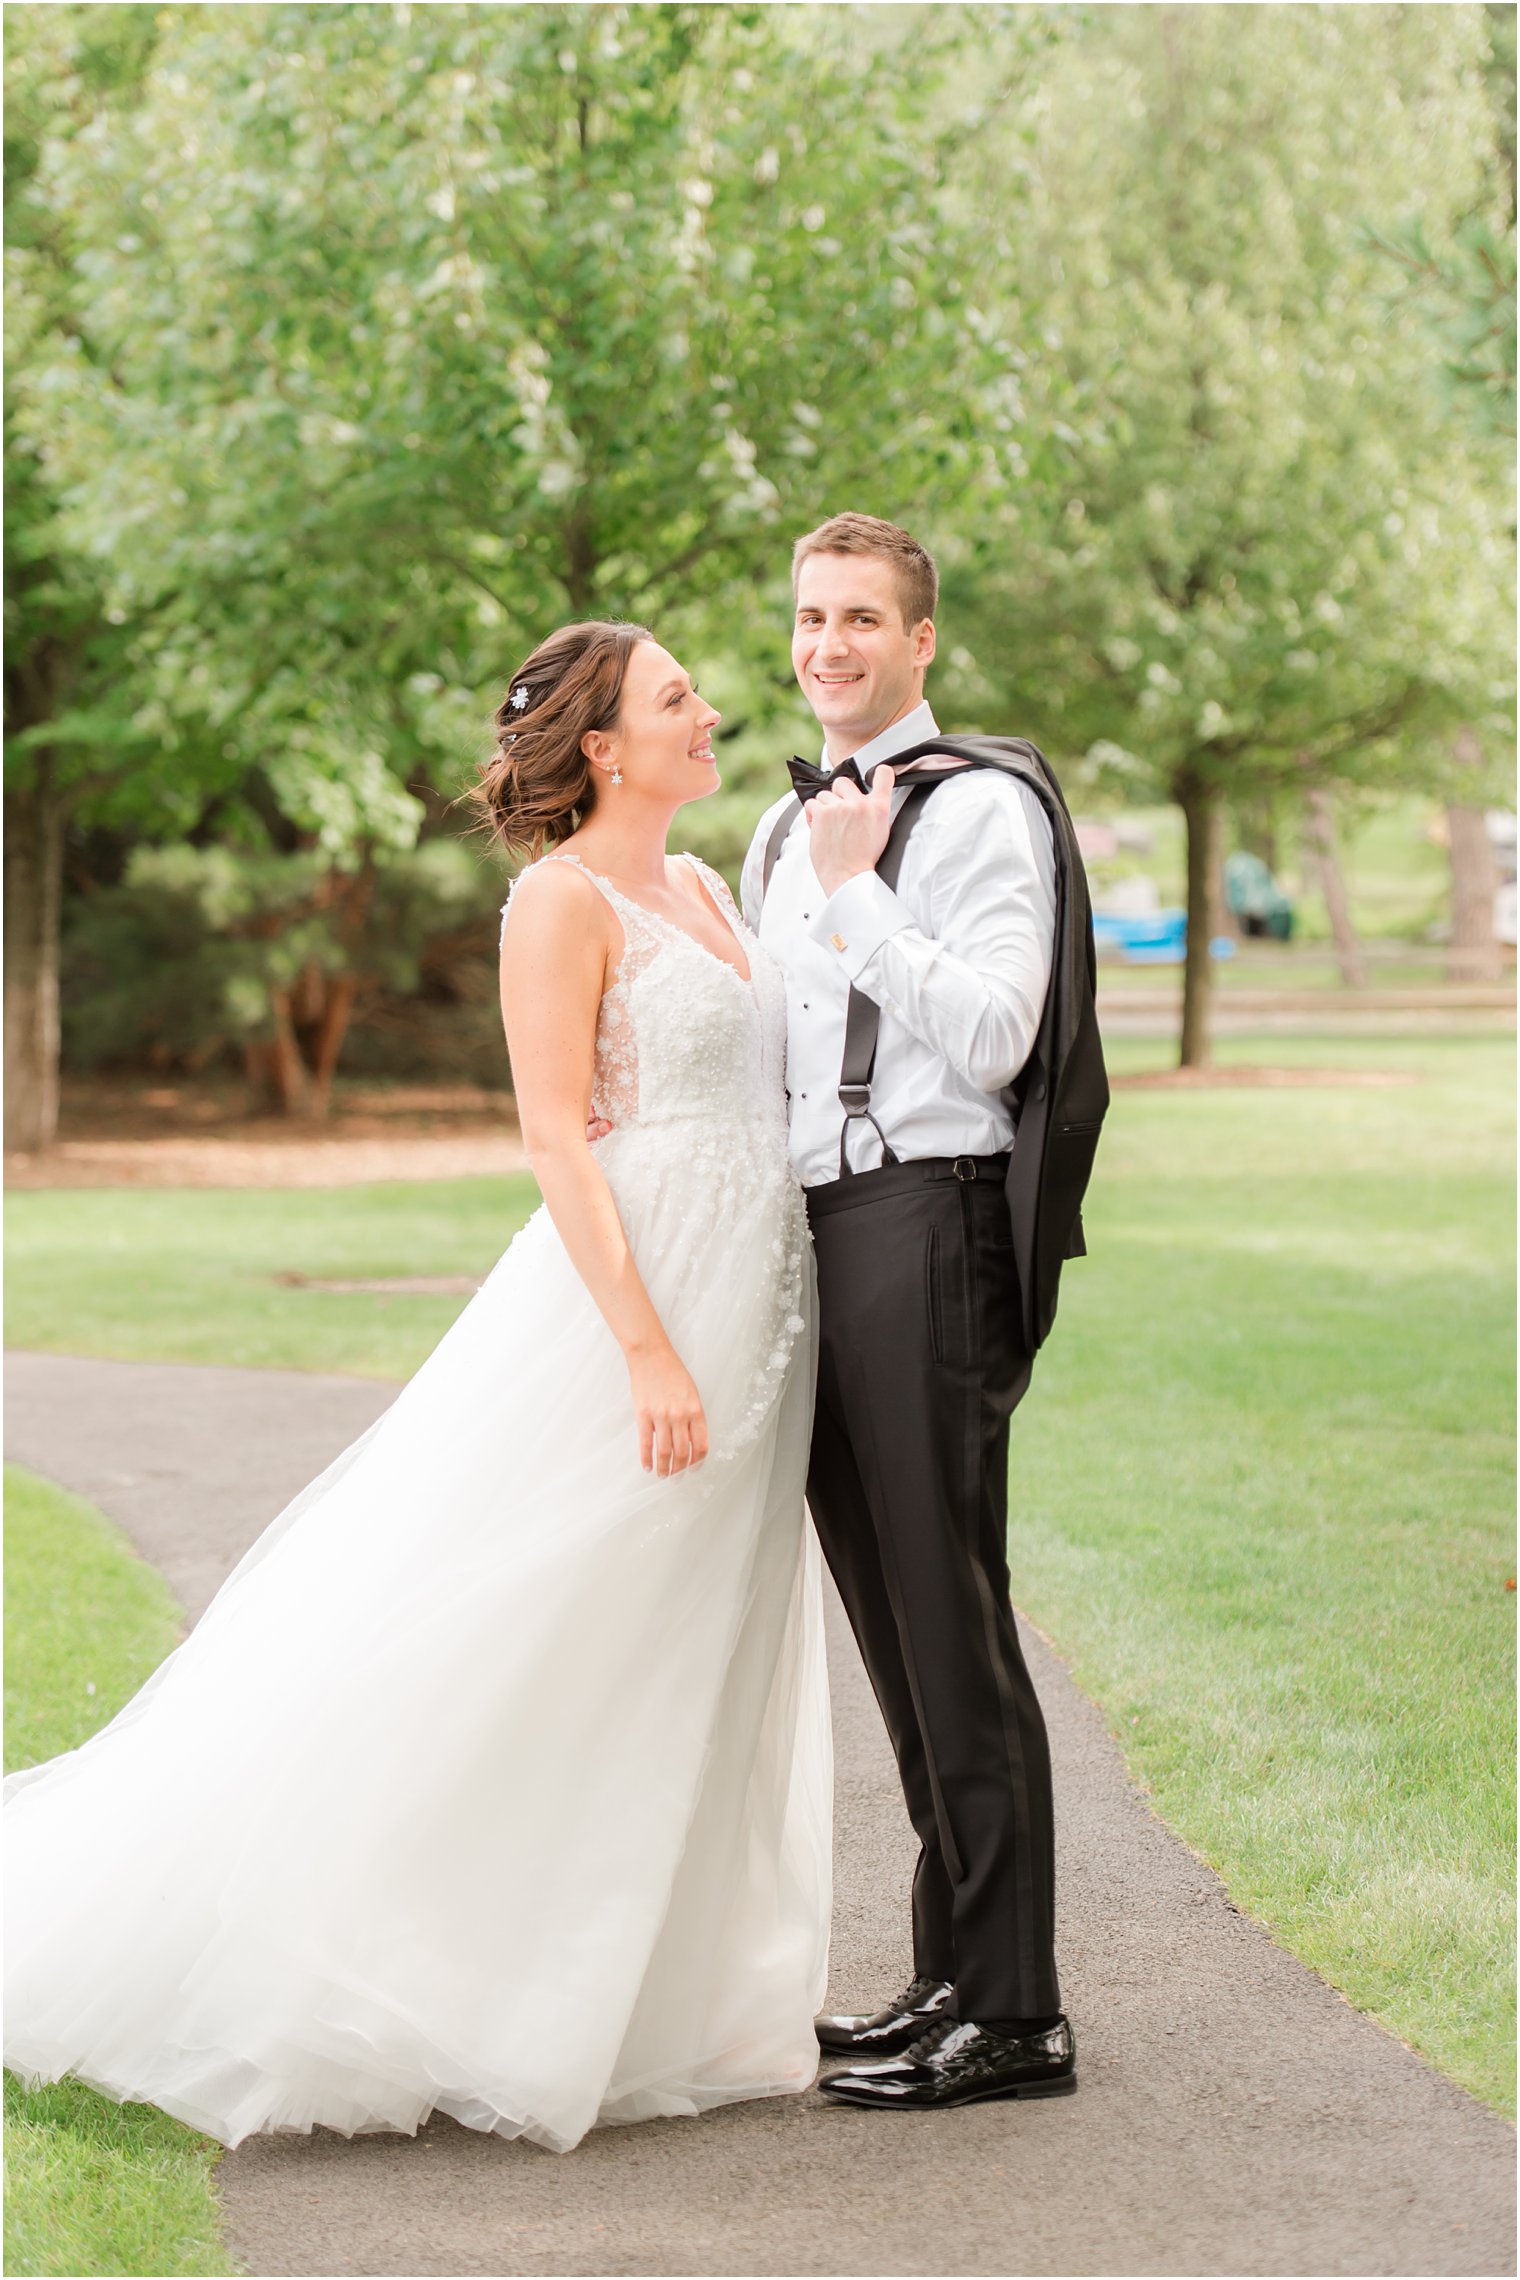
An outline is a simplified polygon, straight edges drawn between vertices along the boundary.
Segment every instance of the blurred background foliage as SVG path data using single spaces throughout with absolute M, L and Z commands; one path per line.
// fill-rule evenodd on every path
M 818 744 L 790 675 L 788 556 L 794 534 L 847 505 L 909 523 L 942 562 L 940 720 L 1035 736 L 1080 804 L 1168 804 L 1184 818 L 1189 936 L 1182 1057 L 1208 1056 L 1209 940 L 1223 853 L 1357 803 L 1417 792 L 1469 817 L 1506 793 L 1512 746 L 1515 125 L 1513 10 L 1505 7 L 336 6 L 12 6 L 7 38 L 7 1144 L 43 1147 L 55 1126 L 59 1061 L 197 1068 L 233 1055 L 284 1110 L 320 1114 L 336 1068 L 504 1076 L 491 954 L 504 873 L 457 807 L 514 664 L 556 622 L 590 613 L 651 621 L 721 708 L 723 790 L 678 828 L 732 875 L 787 752 Z

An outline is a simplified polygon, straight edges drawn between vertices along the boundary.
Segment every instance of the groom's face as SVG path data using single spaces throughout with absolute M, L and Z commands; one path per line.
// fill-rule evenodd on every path
M 893 564 L 879 557 L 819 553 L 806 557 L 799 570 L 792 647 L 793 664 L 800 687 L 825 731 L 831 756 L 843 757 L 909 711 L 922 699 L 924 672 L 934 653 L 934 629 L 931 619 L 909 628 L 905 623 Z

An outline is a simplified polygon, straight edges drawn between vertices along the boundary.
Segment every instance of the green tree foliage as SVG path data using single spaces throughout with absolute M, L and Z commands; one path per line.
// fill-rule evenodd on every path
M 1088 37 L 1059 48 L 1040 87 L 1024 247 L 1028 299 L 1041 317 L 1015 372 L 1026 421 L 1065 445 L 1057 481 L 1026 480 L 1013 464 L 984 536 L 949 579 L 950 620 L 970 626 L 980 691 L 1111 782 L 1178 800 L 1188 818 L 1190 923 L 1182 1057 L 1206 1058 L 1208 961 L 1223 801 L 1347 779 L 1371 784 L 1440 769 L 1439 731 L 1460 720 L 1503 721 L 1513 603 L 1506 483 L 1500 458 L 1437 396 L 1423 332 L 1386 324 L 1386 262 L 1367 241 L 1367 216 L 1421 210 L 1436 228 L 1473 207 L 1495 167 L 1493 121 L 1480 81 L 1484 20 L 1474 9 L 1207 7 L 1104 10 Z
M 958 269 L 934 228 L 934 146 L 914 130 L 915 85 L 863 73 L 841 35 L 823 51 L 800 41 L 784 10 L 745 8 L 253 8 L 170 11 L 145 100 L 107 147 L 79 153 L 62 194 L 94 213 L 93 325 L 105 354 L 54 376 L 60 454 L 79 478 L 81 514 L 125 593 L 185 598 L 158 665 L 168 707 L 208 702 L 259 755 L 290 810 L 334 826 L 361 747 L 402 779 L 433 769 L 451 784 L 479 732 L 480 706 L 526 643 L 569 615 L 615 611 L 676 626 L 710 621 L 715 599 L 774 567 L 778 539 L 826 493 L 870 482 L 907 496 L 972 445 L 965 386 L 951 384 Z M 371 817 L 380 786 L 367 780 L 351 797 Z
M 1516 433 L 1516 246 L 1513 222 L 1504 230 L 1487 216 L 1475 215 L 1458 222 L 1446 243 L 1433 247 L 1420 219 L 1371 239 L 1399 265 L 1435 339 L 1450 392 L 1470 400 L 1480 420 L 1501 435 L 1512 436 Z
M 141 627 L 110 598 L 108 574 L 65 525 L 46 440 L 50 421 L 48 373 L 65 341 L 76 346 L 87 293 L 81 270 L 86 243 L 72 216 L 47 190 L 50 158 L 110 112 L 135 100 L 152 49 L 151 10 L 68 7 L 25 10 L 6 41 L 5 728 L 5 993 L 7 1146 L 45 1145 L 56 1113 L 58 1022 L 57 947 L 62 839 L 67 821 L 105 793 L 123 758 L 144 748 L 136 716 L 143 692 L 134 674 Z
M 1482 10 L 1488 45 L 1481 74 L 1492 107 L 1497 166 L 1480 184 L 1477 205 L 1433 243 L 1423 215 L 1372 237 L 1396 262 L 1409 288 L 1403 300 L 1421 314 L 1433 334 L 1442 358 L 1441 368 L 1453 396 L 1464 399 L 1482 424 L 1503 435 L 1515 435 L 1516 389 L 1516 9 L 1505 1 Z
M 61 787 L 72 788 L 99 778 L 102 752 L 134 742 L 130 674 L 133 631 L 106 599 L 106 576 L 64 529 L 47 455 L 47 372 L 65 341 L 75 346 L 87 294 L 80 271 L 84 247 L 70 215 L 46 194 L 47 159 L 114 105 L 130 105 L 140 86 L 152 45 L 151 10 L 127 6 L 110 10 L 64 7 L 28 10 L 6 46 L 6 221 L 5 572 L 7 780 L 32 784 L 45 766 Z
M 940 209 L 947 142 L 927 106 L 975 17 L 925 18 L 910 69 L 879 70 L 881 42 L 857 37 L 850 12 L 739 6 L 389 8 L 300 6 L 160 9 L 137 97 L 50 144 L 32 194 L 71 236 L 71 319 L 50 329 L 32 389 L 34 447 L 120 622 L 153 628 L 135 680 L 129 794 L 148 807 L 182 774 L 186 740 L 208 740 L 235 783 L 257 772 L 284 814 L 339 866 L 416 836 L 426 785 L 459 786 L 500 681 L 526 646 L 568 615 L 656 617 L 663 637 L 753 657 L 756 582 L 782 596 L 787 536 L 844 499 L 948 498 L 975 480 L 981 443 L 959 308 L 971 241 Z M 738 711 L 749 727 L 788 700 L 776 665 L 745 675 Z M 41 41 L 40 10 L 20 8 L 17 37 Z
M 1204 942 L 1221 803 L 1436 768 L 1447 722 L 1488 734 L 1506 674 L 1511 558 L 1498 442 L 1440 398 L 1428 331 L 1388 320 L 1389 259 L 1371 240 L 1417 214 L 1432 249 L 1491 212 L 1504 171 L 1491 13 L 1475 7 L 1035 9 L 667 5 L 12 7 L 8 18 L 11 341 L 8 555 L 15 577 L 7 805 L 18 877 L 11 985 L 26 1002 L 9 1098 L 36 1138 L 49 1129 L 49 993 L 65 820 L 140 839 L 299 855 L 333 913 L 449 818 L 505 675 L 548 627 L 582 611 L 651 619 L 723 709 L 724 794 L 692 818 L 705 852 L 733 860 L 800 715 L 781 640 L 792 534 L 841 506 L 867 506 L 920 528 L 946 572 L 939 695 L 946 716 L 1031 730 L 1063 760 L 1183 801 L 1195 845 L 1186 1051 L 1204 1051 Z M 342 997 L 351 928 L 301 964 L 297 893 L 289 958 Z M 308 1093 L 338 1017 L 295 1025 Z

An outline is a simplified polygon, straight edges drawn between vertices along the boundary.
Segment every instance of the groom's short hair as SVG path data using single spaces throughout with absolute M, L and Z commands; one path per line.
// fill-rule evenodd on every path
M 883 519 L 850 511 L 832 517 L 795 542 L 792 564 L 794 600 L 802 563 L 813 554 L 870 556 L 890 562 L 904 624 L 908 629 L 935 615 L 938 596 L 938 572 L 931 554 L 905 530 Z

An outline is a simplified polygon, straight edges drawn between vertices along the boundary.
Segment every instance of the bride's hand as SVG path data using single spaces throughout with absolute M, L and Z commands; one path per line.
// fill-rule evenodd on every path
M 658 1350 L 629 1357 L 630 1382 L 639 1430 L 642 1468 L 668 1478 L 701 1462 L 708 1452 L 707 1424 L 697 1387 L 672 1347 L 666 1346 Z

